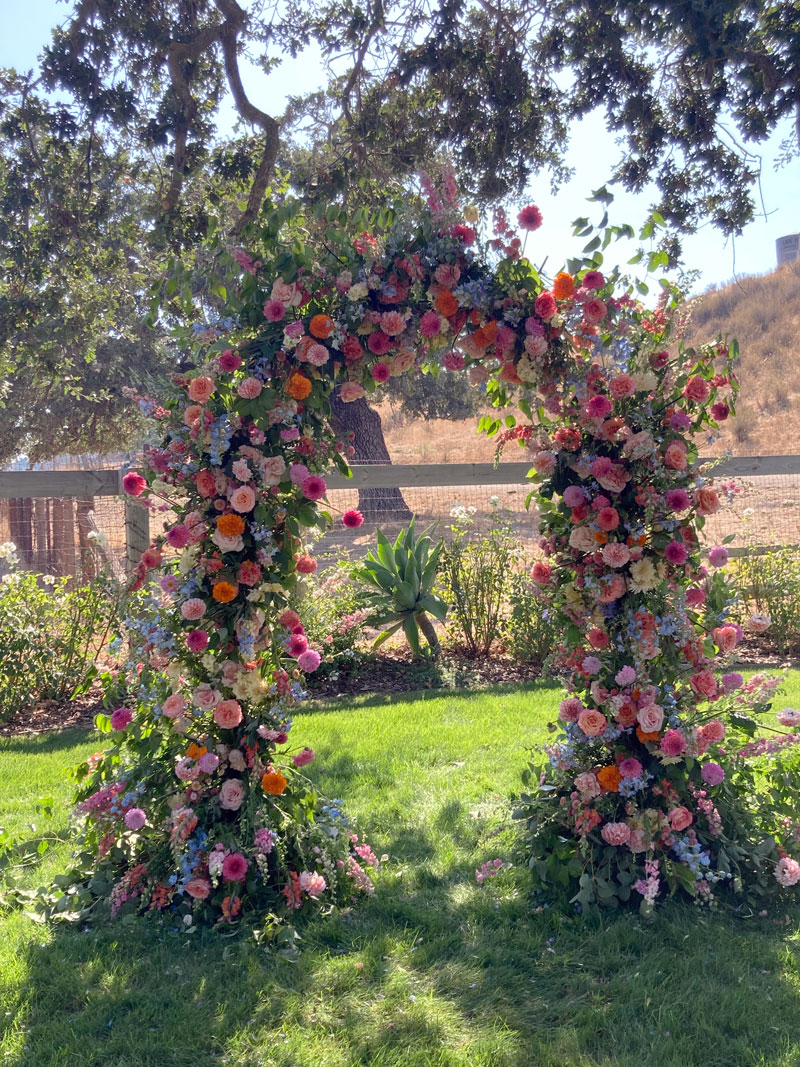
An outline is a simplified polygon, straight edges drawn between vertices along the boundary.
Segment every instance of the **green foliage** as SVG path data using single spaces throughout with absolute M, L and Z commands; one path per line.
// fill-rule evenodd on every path
M 471 655 L 484 656 L 489 654 L 492 644 L 500 635 L 512 571 L 519 558 L 519 539 L 514 533 L 509 515 L 494 506 L 489 532 L 476 531 L 474 520 L 468 509 L 459 506 L 451 512 L 453 519 L 451 526 L 452 538 L 445 544 L 439 578 L 443 595 L 451 606 L 450 624 Z
M 547 609 L 550 601 L 546 592 L 534 584 L 525 572 L 517 571 L 510 575 L 508 596 L 510 608 L 504 627 L 505 636 L 512 657 L 519 662 L 543 667 L 553 647 L 553 629 Z
M 416 538 L 413 519 L 407 528 L 402 529 L 392 546 L 381 530 L 377 530 L 377 549 L 369 552 L 361 566 L 354 570 L 353 576 L 374 590 L 368 597 L 371 613 L 367 621 L 372 625 L 389 627 L 375 641 L 377 647 L 402 628 L 415 658 L 421 656 L 420 629 L 424 635 L 433 654 L 438 656 L 439 644 L 428 614 L 443 622 L 447 613 L 447 604 L 432 591 L 443 546 L 441 541 L 434 545 L 427 532 Z
M 750 554 L 737 559 L 735 573 L 741 594 L 739 622 L 745 626 L 750 615 L 747 607 L 751 606 L 760 614 L 769 616 L 771 623 L 765 636 L 783 652 L 793 652 L 800 648 L 800 559 L 796 550 L 789 546 L 771 550 L 762 554 Z
M 70 699 L 86 689 L 97 674 L 93 660 L 119 618 L 120 586 L 112 579 L 102 575 L 84 586 L 73 587 L 69 579 L 13 569 L 0 580 L 0 722 L 40 700 L 47 699 L 62 701 Z
M 298 587 L 297 594 L 292 604 L 301 616 L 310 646 L 322 654 L 322 662 L 314 678 L 347 676 L 357 669 L 365 655 L 356 647 L 363 635 L 364 624 L 369 615 L 368 594 L 365 586 L 354 578 L 355 564 L 344 560 L 336 566 L 327 569 L 320 574 L 307 577 Z

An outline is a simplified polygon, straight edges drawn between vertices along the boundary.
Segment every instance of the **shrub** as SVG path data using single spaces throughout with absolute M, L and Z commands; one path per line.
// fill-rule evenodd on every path
M 550 599 L 546 591 L 536 586 L 526 572 L 518 571 L 511 575 L 509 585 L 509 600 L 510 610 L 505 623 L 505 635 L 509 651 L 517 662 L 543 667 L 553 645 L 553 634 L 552 621 L 548 609 Z
M 768 632 L 771 641 L 783 652 L 794 651 L 800 648 L 800 559 L 795 549 L 787 546 L 759 554 L 753 554 L 740 558 L 737 562 L 736 572 L 742 598 L 739 621 L 748 629 L 750 612 L 747 608 L 752 608 L 760 615 L 770 616 L 771 624 Z
M 0 546 L 10 570 L 0 580 L 0 721 L 43 699 L 68 700 L 86 689 L 96 675 L 95 657 L 118 620 L 120 587 L 112 578 L 102 575 L 84 586 L 71 588 L 69 579 L 19 570 L 13 544 Z
M 493 504 L 490 529 L 486 532 L 477 532 L 471 511 L 459 506 L 451 512 L 452 522 L 450 526 L 452 537 L 445 545 L 442 555 L 439 578 L 442 594 L 451 606 L 450 625 L 471 655 L 488 655 L 494 641 L 501 633 L 503 616 L 507 602 L 511 575 L 519 558 L 519 541 L 513 532 L 510 516 Z
M 365 621 L 369 614 L 366 590 L 353 576 L 354 563 L 343 561 L 335 566 L 305 580 L 293 605 L 301 616 L 310 646 L 324 653 L 317 675 L 335 678 L 343 673 L 348 674 L 363 661 L 364 655 L 356 646 L 363 635 Z

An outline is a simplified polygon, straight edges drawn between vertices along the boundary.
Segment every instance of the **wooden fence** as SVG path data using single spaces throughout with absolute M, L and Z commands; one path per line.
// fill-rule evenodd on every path
M 124 497 L 121 486 L 122 470 L 0 471 L 0 500 L 14 501 L 16 518 L 11 527 L 11 536 L 22 550 L 33 541 L 32 530 L 47 531 L 48 514 L 63 519 L 64 541 L 56 546 L 55 555 L 63 564 L 62 573 L 75 573 L 80 559 L 88 547 L 94 497 Z M 524 485 L 530 463 L 510 463 L 418 464 L 412 465 L 396 464 L 353 466 L 351 479 L 333 472 L 326 479 L 330 490 L 352 489 L 421 488 L 508 485 Z M 714 477 L 735 478 L 800 475 L 800 455 L 780 455 L 703 459 L 704 464 L 714 464 Z M 127 570 L 133 569 L 150 541 L 148 510 L 134 499 L 124 496 L 125 565 Z M 743 554 L 746 549 L 732 549 L 730 555 Z M 66 510 L 75 518 L 70 523 Z M 760 546 L 765 552 L 771 546 Z

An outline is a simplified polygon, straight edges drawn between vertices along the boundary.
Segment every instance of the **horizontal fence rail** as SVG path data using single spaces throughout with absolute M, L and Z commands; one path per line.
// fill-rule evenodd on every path
M 20 502 L 44 499 L 55 501 L 54 507 L 72 508 L 71 500 L 75 500 L 78 510 L 90 507 L 94 498 L 124 498 L 124 564 L 128 571 L 133 570 L 150 542 L 149 511 L 139 501 L 124 495 L 122 488 L 123 469 L 0 471 L 0 499 Z M 531 462 L 473 463 L 444 464 L 391 464 L 353 465 L 350 478 L 332 470 L 325 477 L 331 492 L 369 490 L 426 490 L 461 487 L 524 486 Z M 800 455 L 793 455 L 700 458 L 699 464 L 716 478 L 780 477 L 800 475 Z M 787 546 L 761 544 L 744 548 L 729 548 L 729 555 L 734 556 L 767 552 L 775 548 Z

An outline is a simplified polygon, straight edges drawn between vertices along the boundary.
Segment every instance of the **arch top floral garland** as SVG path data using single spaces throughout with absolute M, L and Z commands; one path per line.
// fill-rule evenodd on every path
M 720 505 L 716 492 L 690 471 L 696 452 L 692 435 L 727 418 L 733 407 L 732 348 L 716 343 L 694 353 L 671 338 L 679 298 L 667 288 L 656 310 L 647 311 L 591 264 L 546 283 L 526 259 L 502 212 L 496 214 L 493 247 L 480 251 L 472 224 L 458 217 L 454 191 L 428 189 L 428 205 L 411 218 L 383 211 L 379 226 L 353 225 L 335 209 L 306 221 L 291 203 L 267 212 L 257 247 L 229 255 L 229 323 L 194 330 L 195 371 L 175 377 L 175 395 L 147 408 L 161 424 L 162 442 L 146 451 L 146 473 L 128 472 L 124 489 L 171 519 L 143 557 L 135 583 L 143 587 L 151 570 L 163 570 L 159 585 L 148 585 L 149 612 L 129 622 L 139 635 L 131 698 L 106 724 L 113 743 L 104 758 L 84 767 L 79 805 L 86 816 L 85 843 L 112 911 L 173 908 L 218 921 L 233 921 L 245 905 L 271 916 L 368 892 L 374 855 L 347 823 L 337 804 L 323 804 L 301 770 L 314 753 L 289 746 L 292 710 L 302 698 L 302 675 L 320 665 L 292 603 L 293 589 L 316 565 L 303 546 L 303 530 L 327 524 L 325 473 L 335 464 L 346 471 L 346 447 L 329 426 L 331 395 L 350 403 L 395 376 L 435 361 L 484 388 L 500 407 L 512 394 L 532 424 L 505 431 L 529 451 L 545 506 L 542 545 L 550 560 L 536 565 L 533 578 L 550 592 L 555 628 L 568 637 L 560 652 L 573 694 L 560 709 L 566 741 L 553 755 L 561 820 L 553 833 L 570 838 L 568 882 L 586 873 L 594 846 L 616 853 L 611 880 L 625 888 L 650 876 L 644 862 L 694 871 L 675 843 L 696 857 L 691 825 L 699 825 L 697 758 L 722 740 L 718 725 L 691 726 L 699 706 L 722 693 L 712 671 L 715 654 L 730 649 L 736 629 L 725 625 L 698 637 L 704 586 L 696 527 Z M 533 843 L 546 881 L 556 837 Z M 519 213 L 520 226 L 535 231 L 542 218 L 532 205 Z M 360 524 L 355 511 L 343 515 L 345 526 Z M 784 882 L 796 875 L 787 855 Z M 697 893 L 694 874 L 681 884 Z

